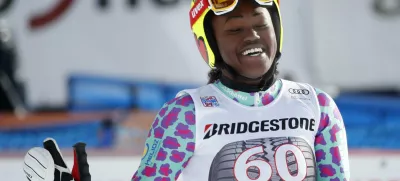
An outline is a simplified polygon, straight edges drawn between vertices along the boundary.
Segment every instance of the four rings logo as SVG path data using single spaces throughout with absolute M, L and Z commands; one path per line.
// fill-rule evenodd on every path
M 289 91 L 291 94 L 299 94 L 308 95 L 310 93 L 309 90 L 305 89 L 296 89 L 290 88 Z

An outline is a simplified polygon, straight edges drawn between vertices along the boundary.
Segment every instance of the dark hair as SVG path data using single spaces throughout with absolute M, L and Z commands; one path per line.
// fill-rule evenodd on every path
M 214 83 L 216 81 L 222 76 L 222 70 L 219 68 L 214 68 L 210 70 L 208 74 L 209 80 L 208 79 L 208 84 Z

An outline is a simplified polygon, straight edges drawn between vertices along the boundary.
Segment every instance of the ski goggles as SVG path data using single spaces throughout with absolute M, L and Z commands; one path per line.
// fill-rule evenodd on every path
M 237 5 L 239 0 L 208 0 L 209 6 L 211 10 L 216 14 L 214 15 L 220 15 L 228 13 L 232 11 Z M 273 5 L 274 1 L 275 0 L 253 0 L 257 3 L 262 6 L 269 6 Z

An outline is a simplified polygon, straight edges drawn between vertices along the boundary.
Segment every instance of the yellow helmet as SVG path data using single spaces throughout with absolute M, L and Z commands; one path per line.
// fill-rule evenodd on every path
M 237 5 L 239 0 L 192 0 L 191 4 L 191 8 L 189 14 L 191 27 L 196 43 L 204 61 L 212 68 L 216 67 L 215 66 L 217 56 L 220 56 L 215 40 L 211 31 L 210 27 L 207 27 L 210 23 L 207 24 L 207 16 L 210 12 L 214 12 L 215 15 L 219 15 L 227 13 L 233 10 Z M 254 0 L 259 4 L 269 9 L 271 15 L 275 30 L 275 32 L 278 32 L 277 37 L 278 48 L 277 52 L 276 57 L 280 57 L 281 52 L 282 48 L 283 32 L 281 21 L 281 15 L 279 5 L 279 0 Z

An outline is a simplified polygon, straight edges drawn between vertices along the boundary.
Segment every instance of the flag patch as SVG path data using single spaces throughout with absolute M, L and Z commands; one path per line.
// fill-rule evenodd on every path
M 215 96 L 203 96 L 205 97 L 201 97 L 201 99 L 203 106 L 208 107 L 218 107 L 219 105 L 219 104 Z

